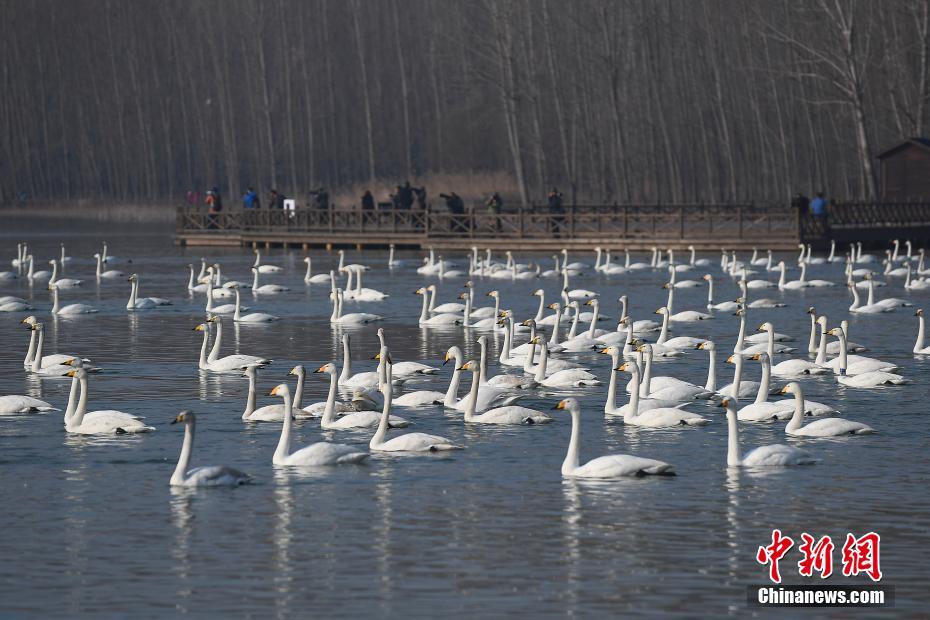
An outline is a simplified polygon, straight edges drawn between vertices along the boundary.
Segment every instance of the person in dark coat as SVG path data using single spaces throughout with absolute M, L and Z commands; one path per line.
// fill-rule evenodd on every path
M 366 190 L 361 199 L 361 207 L 363 211 L 373 211 L 375 208 L 375 203 L 374 198 L 370 190 Z
M 495 192 L 491 196 L 486 203 L 487 207 L 487 212 L 490 219 L 492 230 L 497 233 L 501 233 L 501 224 L 499 216 L 503 206 L 503 201 L 499 193 Z
M 462 217 L 464 215 L 465 205 L 463 199 L 453 191 L 448 194 L 439 194 L 446 201 L 446 205 L 451 215 L 450 220 L 450 231 L 457 232 L 465 231 L 466 227 Z

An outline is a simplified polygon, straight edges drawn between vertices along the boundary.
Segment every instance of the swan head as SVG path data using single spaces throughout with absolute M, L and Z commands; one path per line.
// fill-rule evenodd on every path
M 781 389 L 779 393 L 786 394 L 792 394 L 796 395 L 801 394 L 801 388 L 799 382 L 790 382 Z
M 652 347 L 650 344 L 646 343 L 641 345 L 636 348 L 637 351 L 650 355 L 652 354 Z
M 580 406 L 578 401 L 574 398 L 567 398 L 558 402 L 553 408 L 555 410 L 568 410 L 573 413 L 580 413 Z
M 584 303 L 585 306 L 595 306 L 599 305 L 599 302 L 597 298 L 591 298 Z
M 436 285 L 434 284 L 431 284 L 425 288 L 431 292 L 436 292 L 438 289 Z
M 304 367 L 301 365 L 297 365 L 289 371 L 288 376 L 295 376 L 299 377 L 304 375 L 305 373 Z
M 668 307 L 664 306 L 659 308 L 653 314 L 664 315 L 668 314 Z
M 695 348 L 699 350 L 716 350 L 716 346 L 714 341 L 708 340 L 697 345 Z
M 821 326 L 825 328 L 827 324 L 827 318 L 825 315 L 821 315 L 816 319 L 816 323 Z
M 191 411 L 187 410 L 182 410 L 170 423 L 170 424 L 194 422 L 195 416 Z
M 541 297 L 545 294 L 543 289 L 538 289 L 536 290 L 529 295 L 532 296 L 536 296 Z
M 191 330 L 195 331 L 207 331 L 209 327 L 207 323 L 201 323 L 196 326 Z
M 443 366 L 451 361 L 456 361 L 462 358 L 463 355 L 461 349 L 457 346 L 451 346 L 447 351 L 444 357 Z
M 462 365 L 456 369 L 462 371 L 466 371 L 477 372 L 479 369 L 479 365 L 474 360 L 469 360 Z
M 321 373 L 334 374 L 336 371 L 336 365 L 332 363 L 328 363 L 321 366 L 313 372 L 316 374 L 323 374 Z
M 456 297 L 459 299 L 460 299 L 464 300 L 468 298 L 468 296 L 467 292 L 462 292 Z
M 33 315 L 30 315 L 21 320 L 20 323 L 25 325 L 32 326 L 38 323 L 37 318 L 37 317 Z
M 470 280 L 469 280 L 464 283 L 463 288 L 468 289 L 472 288 L 473 286 L 473 282 Z
M 483 335 L 478 338 L 476 342 L 480 344 L 485 345 L 487 344 L 488 339 L 486 335 Z
M 419 295 L 425 295 L 427 292 L 427 288 L 423 287 L 421 287 L 414 291 L 414 294 Z
M 619 348 L 615 345 L 611 345 L 598 350 L 598 354 L 599 353 L 607 355 L 619 354 L 620 352 Z
M 816 313 L 815 307 L 812 306 L 807 309 L 806 313 L 810 315 L 815 315 Z
M 249 365 L 245 367 L 243 375 L 244 377 L 253 378 L 257 378 L 257 371 L 258 365 Z
M 37 322 L 37 323 L 32 324 L 31 323 L 29 327 L 31 331 L 37 331 L 41 332 L 44 328 L 44 324 L 42 323 Z
M 270 396 L 275 396 L 284 397 L 289 394 L 289 387 L 285 384 L 279 384 L 270 390 L 268 394 Z
M 499 291 L 497 290 L 492 290 L 487 293 L 486 296 L 491 297 L 499 297 Z
M 731 396 L 727 396 L 722 399 L 718 405 L 718 407 L 722 407 L 726 408 L 729 416 L 731 410 L 734 414 L 736 413 L 735 408 L 736 410 L 737 400 Z
M 558 310 L 560 308 L 560 304 L 557 302 L 553 302 L 548 305 L 547 308 L 554 310 Z
M 56 259 L 52 259 L 50 260 L 49 260 L 48 264 L 53 266 L 57 264 L 57 260 Z
M 387 347 L 382 347 L 378 353 L 374 355 L 371 359 L 379 361 L 383 359 L 389 364 L 393 364 L 393 362 Z
M 127 279 L 127 281 L 131 282 L 135 282 L 138 281 L 138 278 L 137 274 L 133 273 Z
M 735 353 L 727 357 L 726 362 L 726 363 L 735 364 L 737 359 L 742 359 L 742 358 L 739 354 Z
M 769 332 L 774 331 L 774 329 L 773 325 L 769 322 L 764 322 L 758 327 L 757 331 L 762 332 Z
M 85 369 L 81 368 L 75 368 L 64 375 L 72 378 L 76 377 L 79 379 L 86 379 L 87 374 Z
M 528 327 L 535 327 L 535 320 L 533 319 L 528 319 L 521 322 L 521 326 Z
M 828 334 L 839 338 L 840 337 L 845 337 L 845 334 L 841 328 L 837 327 L 831 329 L 827 332 Z
M 671 283 L 667 282 L 662 285 L 663 290 L 664 289 L 668 289 L 672 288 L 672 287 Z
M 918 309 L 915 313 L 915 316 L 920 316 L 920 317 L 924 316 L 923 310 L 922 309 Z M 35 318 L 33 317 L 32 317 L 33 319 Z
M 303 258 L 303 262 L 308 263 L 310 263 L 310 259 L 311 260 L 309 256 Z
M 752 360 L 757 361 L 764 362 L 768 361 L 768 354 L 764 352 L 754 354 L 751 358 Z
M 704 274 L 702 277 L 702 279 L 709 282 L 713 280 L 713 276 L 710 274 Z

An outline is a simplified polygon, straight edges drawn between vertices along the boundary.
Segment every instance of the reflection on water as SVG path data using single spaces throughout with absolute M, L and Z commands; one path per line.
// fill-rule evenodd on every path
M 875 436 L 823 441 L 784 439 L 783 424 L 741 424 L 744 448 L 789 441 L 821 459 L 816 466 L 773 471 L 727 469 L 725 417 L 705 402 L 689 408 L 712 420 L 706 427 L 656 431 L 629 427 L 602 414 L 611 365 L 604 355 L 564 354 L 599 375 L 604 387 L 526 392 L 521 404 L 548 412 L 558 397 L 570 393 L 583 403 L 583 460 L 611 453 L 637 454 L 675 463 L 677 478 L 564 482 L 558 472 L 568 444 L 570 419 L 556 412 L 553 424 L 508 429 L 463 424 L 461 412 L 433 406 L 397 411 L 414 423 L 410 430 L 440 434 L 468 447 L 454 454 L 407 457 L 375 455 L 365 467 L 306 470 L 270 466 L 281 425 L 241 422 L 249 382 L 237 373 L 210 373 L 197 370 L 202 334 L 191 329 L 205 319 L 203 294 L 188 295 L 186 265 L 205 253 L 228 277 L 250 282 L 251 253 L 237 249 L 175 249 L 167 237 L 129 235 L 111 251 L 131 259 L 148 295 L 170 298 L 173 306 L 127 314 L 129 287 L 124 278 L 97 282 L 93 275 L 100 237 L 78 233 L 68 240 L 68 275 L 86 280 L 84 286 L 62 292 L 62 303 L 92 303 L 98 314 L 50 318 L 48 290 L 22 281 L 4 284 L 0 293 L 29 297 L 46 327 L 46 353 L 81 353 L 104 370 L 90 378 L 88 409 L 117 409 L 145 416 L 158 430 L 143 437 L 71 437 L 63 431 L 62 413 L 0 417 L 0 492 L 5 501 L 0 524 L 5 563 L 0 564 L 0 598 L 8 615 L 161 616 L 258 616 L 463 615 L 606 616 L 704 611 L 735 614 L 744 612 L 745 585 L 765 578 L 753 555 L 775 526 L 796 537 L 802 530 L 841 538 L 847 532 L 882 532 L 883 571 L 896 587 L 896 606 L 911 613 L 929 607 L 924 561 L 912 550 L 927 548 L 928 429 L 924 422 L 930 360 L 910 355 L 916 323 L 908 310 L 883 317 L 851 316 L 851 339 L 869 346 L 869 355 L 895 362 L 914 383 L 903 388 L 868 390 L 837 388 L 832 377 L 803 378 L 807 395 L 880 430 Z M 262 280 L 289 285 L 291 293 L 247 299 L 253 310 L 283 317 L 272 325 L 240 325 L 225 317 L 223 354 L 263 355 L 275 361 L 257 377 L 257 407 L 279 401 L 266 395 L 299 362 L 310 371 L 331 360 L 341 365 L 341 334 L 352 333 L 353 372 L 374 371 L 380 326 L 395 360 L 421 361 L 439 368 L 438 374 L 408 380 L 402 390 L 446 390 L 452 373 L 442 356 L 454 344 L 471 360 L 479 356 L 478 335 L 487 334 L 491 373 L 498 374 L 503 335 L 470 329 L 418 327 L 419 297 L 409 294 L 425 281 L 410 268 L 386 270 L 384 252 L 346 256 L 372 265 L 364 285 L 392 294 L 385 303 L 346 305 L 386 316 L 380 325 L 330 328 L 328 287 L 304 287 L 302 252 L 274 250 L 262 258 L 287 270 Z M 236 489 L 170 490 L 167 484 L 184 435 L 166 422 L 186 407 L 199 415 L 193 465 L 227 464 L 255 475 L 256 484 Z M 64 409 L 70 381 L 24 374 L 21 363 L 31 334 L 12 316 L 0 316 L 0 338 L 9 345 L 0 359 L 0 394 L 32 394 Z M 835 321 L 847 316 L 847 291 L 839 288 L 765 294 L 788 301 L 787 309 L 751 310 L 750 326 L 767 320 L 805 345 L 810 304 Z M 634 319 L 645 318 L 665 301 L 661 275 L 648 270 L 621 276 L 586 275 L 572 278 L 572 286 L 599 290 L 606 301 L 628 294 Z M 557 300 L 561 281 L 503 282 L 475 277 L 476 298 L 484 305 L 487 290 L 501 289 L 502 305 L 520 319 L 536 314 L 536 287 Z M 321 432 L 318 420 L 293 425 L 295 447 L 326 439 L 366 447 L 372 430 Z M 707 353 L 689 350 L 681 358 L 655 361 L 659 373 L 705 384 Z M 732 344 L 739 323 L 727 312 L 711 321 L 673 327 L 674 335 L 692 335 Z M 56 256 L 59 236 L 29 236 L 36 258 Z M 675 294 L 679 309 L 704 309 L 705 288 Z M 329 382 L 307 376 L 304 403 L 325 400 Z M 441 282 L 439 302 L 454 300 L 464 283 L 463 279 Z M 314 272 L 327 272 L 339 256 L 314 250 Z M 893 281 L 880 294 L 930 302 Z M 720 276 L 714 293 L 722 300 L 738 292 L 733 280 Z M 841 265 L 818 265 L 809 275 L 840 280 Z M 720 364 L 717 384 L 729 382 L 733 368 Z M 745 380 L 759 378 L 758 364 L 744 366 Z M 601 327 L 616 325 L 614 314 Z

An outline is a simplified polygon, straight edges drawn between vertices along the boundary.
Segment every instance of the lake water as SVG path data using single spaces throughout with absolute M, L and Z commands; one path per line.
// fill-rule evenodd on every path
M 869 346 L 869 355 L 895 362 L 913 384 L 869 391 L 838 386 L 831 375 L 802 379 L 807 395 L 881 431 L 876 435 L 834 440 L 789 440 L 822 459 L 818 465 L 760 473 L 726 469 L 726 416 L 706 402 L 691 408 L 713 419 L 707 427 L 678 430 L 638 430 L 602 414 L 606 387 L 532 391 L 522 404 L 547 410 L 568 393 L 583 402 L 583 459 L 620 451 L 665 460 L 676 465 L 678 477 L 586 482 L 563 480 L 559 472 L 571 429 L 568 413 L 556 412 L 553 424 L 511 428 L 464 424 L 460 415 L 435 406 L 397 412 L 416 423 L 412 430 L 441 434 L 467 447 L 451 454 L 409 457 L 373 455 L 367 464 L 304 472 L 275 469 L 270 463 L 280 425 L 243 423 L 246 379 L 197 371 L 204 295 L 188 296 L 186 265 L 203 255 L 222 263 L 224 276 L 246 280 L 252 254 L 240 249 L 177 249 L 168 234 L 107 231 L 111 254 L 133 262 L 112 267 L 140 274 L 142 294 L 172 298 L 172 307 L 134 313 L 124 311 L 129 288 L 124 279 L 95 283 L 91 255 L 99 249 L 103 233 L 21 226 L 2 234 L 5 270 L 20 238 L 43 260 L 56 256 L 62 240 L 73 258 L 65 275 L 86 279 L 83 287 L 62 292 L 63 302 L 89 302 L 101 312 L 71 319 L 49 317 L 49 291 L 21 280 L 0 285 L 0 293 L 29 297 L 46 326 L 46 352 L 80 353 L 104 369 L 90 378 L 90 409 L 116 408 L 143 415 L 158 431 L 143 436 L 82 437 L 65 434 L 60 413 L 0 417 L 3 509 L 0 513 L 0 615 L 8 617 L 299 616 L 617 616 L 638 613 L 683 615 L 774 615 L 746 607 L 746 585 L 766 583 L 767 569 L 754 560 L 776 527 L 799 542 L 801 532 L 834 537 L 834 585 L 871 582 L 838 574 L 845 533 L 880 532 L 883 583 L 896 586 L 896 611 L 917 617 L 928 610 L 928 514 L 928 359 L 911 355 L 917 325 L 913 307 L 882 316 L 850 317 L 851 339 Z M 265 258 L 286 272 L 263 280 L 290 285 L 290 293 L 245 302 L 284 319 L 271 325 L 233 327 L 226 318 L 224 354 L 239 351 L 275 359 L 259 376 L 259 405 L 276 401 L 264 395 L 298 362 L 310 370 L 341 357 L 340 330 L 329 326 L 328 287 L 303 285 L 303 252 L 274 250 Z M 411 293 L 427 281 L 410 267 L 387 270 L 383 252 L 348 253 L 349 260 L 372 265 L 364 284 L 392 294 L 385 303 L 359 305 L 387 317 L 383 323 L 351 329 L 355 371 L 374 368 L 378 326 L 384 326 L 394 361 L 415 360 L 439 366 L 449 345 L 477 354 L 474 330 L 418 328 L 419 298 Z M 227 464 L 254 475 L 256 484 L 233 489 L 171 490 L 168 485 L 184 431 L 168 424 L 181 408 L 199 414 L 194 464 Z M 24 374 L 21 363 L 30 336 L 16 313 L 0 316 L 0 394 L 31 394 L 64 408 L 70 382 Z M 840 288 L 764 293 L 787 301 L 787 308 L 750 311 L 750 328 L 771 319 L 778 331 L 794 335 L 805 359 L 810 304 L 830 317 L 831 326 L 847 316 L 848 292 Z M 629 275 L 575 277 L 572 285 L 599 291 L 613 326 L 620 293 L 631 296 L 633 318 L 650 318 L 665 299 L 662 274 L 649 270 Z M 504 282 L 475 278 L 477 300 L 495 287 L 519 319 L 533 316 L 537 300 L 528 293 L 541 286 L 555 302 L 558 280 Z M 713 321 L 677 326 L 675 334 L 711 337 L 729 351 L 737 333 L 736 318 L 723 311 Z M 656 362 L 657 371 L 704 384 L 708 354 L 690 350 L 680 359 Z M 318 421 L 296 423 L 295 447 L 325 438 L 366 448 L 371 432 L 321 432 Z M 782 424 L 741 424 L 743 447 L 786 442 Z M 706 288 L 676 291 L 676 309 L 704 309 Z M 584 353 L 562 357 L 580 360 L 606 382 L 610 371 L 607 356 Z M 735 297 L 736 286 L 713 257 L 718 301 Z M 304 402 L 324 400 L 329 382 L 308 374 Z M 797 545 L 780 564 L 786 583 L 799 583 Z M 878 295 L 911 298 L 920 307 L 930 293 L 906 293 L 896 278 Z M 415 388 L 445 390 L 452 369 L 448 366 Z M 874 610 L 820 609 L 804 614 L 834 617 L 877 614 Z M 313 250 L 315 273 L 335 266 L 337 255 Z M 841 266 L 814 266 L 808 276 L 840 280 Z M 461 279 L 440 285 L 440 302 L 455 300 Z M 720 354 L 718 382 L 730 382 L 732 369 Z M 758 379 L 757 363 L 748 362 L 744 378 Z M 491 334 L 495 357 L 504 339 Z

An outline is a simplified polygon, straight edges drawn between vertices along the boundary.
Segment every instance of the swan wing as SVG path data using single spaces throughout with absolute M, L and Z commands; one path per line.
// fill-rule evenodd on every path
M 41 412 L 50 411 L 59 411 L 59 409 L 55 408 L 46 402 L 32 397 L 19 395 L 8 395 L 6 396 L 0 396 L 0 414 Z
M 444 437 L 422 433 L 408 433 L 395 437 L 372 449 L 383 451 L 423 452 L 428 451 L 442 451 L 462 448 Z
M 807 425 L 788 434 L 801 436 L 814 437 L 826 437 L 839 436 L 853 434 L 870 434 L 875 432 L 873 428 L 861 423 L 848 420 L 841 418 L 823 418 L 814 421 Z
M 252 479 L 249 475 L 230 467 L 229 466 L 204 466 L 195 468 L 188 471 L 182 486 L 236 486 L 250 483 Z
M 773 444 L 758 447 L 746 454 L 742 460 L 742 466 L 749 467 L 789 466 L 813 464 L 817 461 L 806 452 L 798 448 L 784 444 Z
M 472 422 L 491 424 L 535 424 L 552 422 L 552 418 L 548 415 L 542 412 L 532 409 L 520 406 L 505 406 L 489 410 L 485 413 L 473 417 Z

